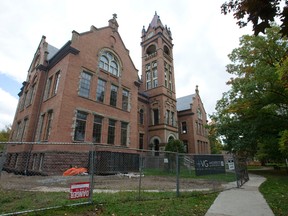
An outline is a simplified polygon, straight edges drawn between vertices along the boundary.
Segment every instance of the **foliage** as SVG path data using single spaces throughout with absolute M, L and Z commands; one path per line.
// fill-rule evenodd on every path
M 274 159 L 280 159 L 282 156 L 279 147 L 279 133 L 288 127 L 288 92 L 279 74 L 279 68 L 283 68 L 281 64 L 285 58 L 288 46 L 286 38 L 282 38 L 279 33 L 279 27 L 275 26 L 267 30 L 266 36 L 253 36 L 245 35 L 240 38 L 240 47 L 233 50 L 229 57 L 232 63 L 227 66 L 227 72 L 234 76 L 226 83 L 232 87 L 228 92 L 223 93 L 222 97 L 216 104 L 216 112 L 211 117 L 216 125 L 218 136 L 222 137 L 225 144 L 225 148 L 232 152 L 237 152 L 249 156 L 254 156 L 257 154 L 261 160 Z
M 221 141 L 217 135 L 217 130 L 216 126 L 214 122 L 213 122 L 206 126 L 208 129 L 208 137 L 210 145 L 211 153 L 212 154 L 221 154 L 221 152 L 223 149 L 223 147 Z
M 166 146 L 165 149 L 165 151 L 174 152 L 183 153 L 185 152 L 184 147 L 184 145 L 182 141 L 177 139 L 173 140 L 169 140 L 169 141 Z
M 9 136 L 11 131 L 11 125 L 7 125 L 9 126 L 5 126 L 5 129 L 2 129 L 0 132 L 0 142 L 7 142 L 9 140 Z
M 267 180 L 263 183 L 261 185 L 259 189 L 259 190 L 263 195 L 265 199 L 269 205 L 275 215 L 288 215 L 288 193 L 287 195 L 288 187 L 288 178 L 287 174 L 284 169 L 280 170 L 265 170 L 253 171 L 253 173 L 264 176 Z
M 288 130 L 285 130 L 280 133 L 281 134 L 280 143 L 280 149 L 282 153 L 283 153 L 286 158 L 288 158 Z
M 11 125 L 7 126 L 6 125 L 4 130 L 3 128 L 0 132 L 0 142 L 5 142 L 9 141 L 9 138 L 11 130 Z M 4 149 L 4 144 L 0 144 L 0 151 L 1 153 Z
M 288 5 L 287 1 L 277 0 L 231 0 L 222 4 L 221 8 L 221 12 L 225 14 L 233 12 L 234 17 L 237 21 L 237 23 L 240 28 L 245 26 L 251 21 L 253 25 L 253 30 L 255 35 L 258 35 L 260 32 L 265 33 L 266 29 L 271 27 L 271 23 L 275 21 L 275 18 L 280 18 L 281 26 L 280 33 L 284 36 L 288 36 L 288 9 L 287 5 Z

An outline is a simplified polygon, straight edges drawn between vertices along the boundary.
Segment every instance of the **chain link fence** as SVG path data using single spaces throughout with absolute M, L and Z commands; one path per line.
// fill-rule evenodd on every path
M 132 199 L 153 199 L 153 193 L 164 194 L 173 197 L 179 196 L 183 193 L 189 193 L 197 191 L 206 192 L 223 190 L 228 187 L 236 187 L 236 177 L 235 172 L 228 163 L 227 158 L 220 155 L 201 155 L 182 154 L 160 151 L 151 151 L 139 149 L 132 149 L 107 145 L 97 145 L 90 143 L 3 143 L 4 149 L 0 156 L 0 215 L 14 215 L 18 213 L 56 208 L 60 206 L 77 205 L 91 203 L 97 198 L 97 202 L 101 202 L 101 194 L 124 192 L 129 192 Z

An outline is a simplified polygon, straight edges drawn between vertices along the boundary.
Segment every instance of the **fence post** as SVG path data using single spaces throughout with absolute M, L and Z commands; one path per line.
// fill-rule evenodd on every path
M 177 151 L 176 156 L 176 195 L 178 198 L 180 194 L 179 191 L 179 154 Z
M 90 168 L 89 166 L 90 174 L 90 186 L 89 201 L 92 205 L 93 201 L 93 197 L 94 181 L 94 165 L 95 151 L 93 143 L 92 145 L 91 143 L 92 149 L 89 160 L 90 160 Z
M 143 152 L 140 153 L 139 164 L 139 174 L 140 172 L 139 180 L 138 195 L 138 200 L 140 200 L 141 195 L 141 191 L 142 177 L 142 173 L 143 169 L 142 171 L 143 162 L 143 158 L 142 156 Z

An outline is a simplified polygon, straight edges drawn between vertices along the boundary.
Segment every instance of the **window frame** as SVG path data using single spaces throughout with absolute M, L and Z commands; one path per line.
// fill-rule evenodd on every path
M 113 52 L 106 50 L 103 50 L 99 59 L 99 64 L 98 62 L 99 67 L 105 71 L 106 71 L 110 74 L 116 77 L 119 77 L 120 75 L 120 69 L 119 71 L 120 66 L 120 62 L 118 58 Z
M 93 131 L 92 135 L 93 143 L 101 143 L 101 141 L 102 135 L 101 137 L 102 131 L 103 117 L 99 115 L 94 115 L 93 127 Z
M 80 77 L 79 86 L 78 95 L 85 98 L 89 98 L 90 95 L 90 91 L 92 78 L 93 75 L 90 73 L 86 71 L 82 71 Z M 86 78 L 89 77 L 89 79 Z
M 105 95 L 106 85 L 107 82 L 105 80 L 98 78 L 97 84 L 96 95 L 96 101 L 103 103 L 104 103 L 105 99 Z
M 83 141 L 85 140 L 86 130 L 86 125 L 87 121 L 88 113 L 87 113 L 83 111 L 79 111 L 78 109 L 76 116 L 75 124 L 74 137 L 74 141 Z M 80 134 L 83 137 L 79 138 Z M 77 131 L 79 131 L 79 134 L 77 134 Z M 81 126 L 78 126 L 79 125 Z
M 130 92 L 128 90 L 124 89 L 122 91 L 122 110 L 127 111 L 129 110 L 129 104 Z
M 125 122 L 121 122 L 121 145 L 123 146 L 127 146 L 128 138 L 128 131 L 129 123 Z
M 108 122 L 108 127 L 107 140 L 107 144 L 111 144 L 111 145 L 115 144 L 116 130 L 116 124 L 117 120 L 111 119 L 109 119 Z
M 110 91 L 110 106 L 117 107 L 117 102 L 118 90 L 118 86 L 111 84 Z

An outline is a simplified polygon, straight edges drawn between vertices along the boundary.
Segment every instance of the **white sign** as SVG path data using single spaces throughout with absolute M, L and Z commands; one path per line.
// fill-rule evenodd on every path
M 72 183 L 70 186 L 70 199 L 89 198 L 90 190 L 90 183 L 88 182 L 82 182 L 80 183 Z
M 230 170 L 234 170 L 235 168 L 234 160 L 232 159 L 228 159 L 228 169 Z

